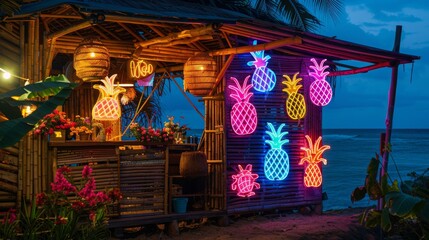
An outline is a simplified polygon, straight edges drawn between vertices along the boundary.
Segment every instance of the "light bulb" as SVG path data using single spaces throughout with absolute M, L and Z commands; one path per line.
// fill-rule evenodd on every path
M 11 74 L 10 73 L 5 71 L 3 74 L 3 78 L 5 79 L 9 79 L 11 76 Z
M 95 57 L 95 53 L 94 52 L 90 52 L 90 57 L 93 58 Z

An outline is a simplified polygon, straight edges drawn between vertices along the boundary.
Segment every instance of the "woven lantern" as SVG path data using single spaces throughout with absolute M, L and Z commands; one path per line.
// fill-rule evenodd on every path
M 82 41 L 76 49 L 74 55 L 74 67 L 76 71 L 76 75 L 84 81 L 97 81 L 104 78 L 108 75 L 110 66 L 110 58 L 108 50 L 101 41 L 91 38 Z
M 211 91 L 215 84 L 216 78 L 216 63 L 212 57 L 205 53 L 201 53 L 189 58 L 184 67 L 184 87 L 185 91 L 188 91 L 195 96 L 204 96 L 208 95 Z

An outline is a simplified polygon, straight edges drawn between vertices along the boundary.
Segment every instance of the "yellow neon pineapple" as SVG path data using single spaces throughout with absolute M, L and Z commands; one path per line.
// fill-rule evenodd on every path
M 118 119 L 121 115 L 121 111 L 120 104 L 118 99 L 118 95 L 126 91 L 126 89 L 118 86 L 114 87 L 114 81 L 117 75 L 118 74 L 113 74 L 110 78 L 106 76 L 104 80 L 100 80 L 104 85 L 97 84 L 92 87 L 95 89 L 99 89 L 100 93 L 99 97 L 92 110 L 92 115 L 93 119 L 98 120 L 114 120 Z
M 313 144 L 311 139 L 307 134 L 306 137 L 309 147 L 301 147 L 301 150 L 304 150 L 307 155 L 300 160 L 299 165 L 305 164 L 303 163 L 308 161 L 309 165 L 305 168 L 304 183 L 306 187 L 319 187 L 322 183 L 322 174 L 320 169 L 318 165 L 319 162 L 323 162 L 326 166 L 327 160 L 321 157 L 323 152 L 331 148 L 329 145 L 325 145 L 319 148 L 320 143 L 322 139 L 320 135 L 313 146 Z
M 287 92 L 289 96 L 286 102 L 286 107 L 287 113 L 290 118 L 294 120 L 303 119 L 306 113 L 306 105 L 304 97 L 301 93 L 298 93 L 299 89 L 303 86 L 301 84 L 297 84 L 303 79 L 296 76 L 300 73 L 298 72 L 293 76 L 293 80 L 287 75 L 283 75 L 283 76 L 286 80 L 281 82 L 287 86 L 281 91 Z

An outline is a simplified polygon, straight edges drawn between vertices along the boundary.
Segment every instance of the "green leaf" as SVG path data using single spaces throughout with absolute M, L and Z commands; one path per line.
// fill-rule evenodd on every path
M 365 196 L 367 192 L 365 187 L 363 186 L 355 188 L 353 192 L 351 194 L 351 202 L 354 203 L 354 202 L 362 200 Z
M 384 231 L 389 232 L 391 229 L 392 225 L 390 219 L 389 209 L 387 208 L 383 208 L 381 214 L 381 226 Z
M 56 77 L 54 77 L 55 81 L 52 80 L 51 77 L 46 78 L 44 81 L 31 84 L 24 86 L 19 87 L 5 93 L 0 94 L 0 99 L 8 98 L 16 96 L 20 96 L 20 100 L 24 100 L 29 98 L 38 97 L 52 96 L 59 92 L 62 88 L 69 87 L 75 88 L 78 85 L 75 83 L 70 83 L 64 75 L 59 75 Z
M 428 225 L 428 230 L 429 228 L 429 200 L 425 200 L 418 204 L 419 206 L 419 207 L 415 209 L 416 215 L 423 221 Z
M 413 210 L 418 203 L 422 201 L 422 199 L 400 192 L 391 192 L 386 195 L 386 201 L 390 200 L 390 213 L 397 216 L 402 217 L 407 217 L 411 216 L 415 214 Z
M 70 85 L 70 87 L 65 87 L 56 95 L 50 98 L 44 102 L 31 114 L 25 118 L 22 117 L 2 122 L 0 122 L 0 148 L 2 148 L 13 145 L 17 142 L 29 132 L 33 129 L 35 124 L 47 114 L 51 113 L 56 107 L 63 104 L 68 97 L 72 91 L 74 85 Z
M 371 159 L 367 169 L 367 173 L 369 177 L 369 178 L 376 179 L 378 174 L 379 161 L 379 157 L 376 153 L 376 157 Z
M 389 186 L 387 181 L 388 177 L 388 174 L 386 173 L 382 176 L 381 181 L 381 192 L 383 196 L 389 191 Z
M 381 213 L 379 211 L 372 209 L 368 212 L 368 213 L 365 220 L 365 226 L 368 227 L 373 228 L 379 226 L 381 221 Z

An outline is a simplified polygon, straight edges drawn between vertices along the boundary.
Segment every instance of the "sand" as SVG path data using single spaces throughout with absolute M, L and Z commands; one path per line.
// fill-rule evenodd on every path
M 179 235 L 175 236 L 167 235 L 167 231 L 163 230 L 163 225 L 146 226 L 134 232 L 129 232 L 122 239 L 172 239 L 195 240 L 209 240 L 216 239 L 220 240 L 245 239 L 271 240 L 284 239 L 376 239 L 376 232 L 371 230 L 366 229 L 360 225 L 357 218 L 363 209 L 345 209 L 343 210 L 328 211 L 320 215 L 296 213 L 292 212 L 263 215 L 229 216 L 229 225 L 224 227 L 218 226 L 214 219 L 202 219 L 197 222 L 188 221 L 186 222 L 179 222 Z

